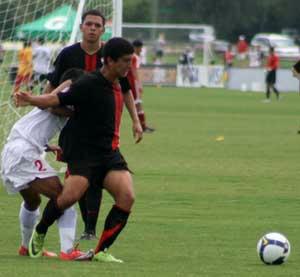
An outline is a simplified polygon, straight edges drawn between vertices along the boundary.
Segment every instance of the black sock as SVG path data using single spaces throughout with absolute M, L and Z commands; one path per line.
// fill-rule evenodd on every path
M 95 253 L 97 253 L 104 250 L 109 248 L 113 243 L 125 226 L 127 222 L 130 212 L 122 209 L 114 205 L 110 211 L 106 219 L 104 229 L 95 251 Z
M 83 222 L 84 222 L 84 226 L 86 226 L 87 216 L 87 212 L 86 197 L 86 192 L 80 199 L 78 202 L 82 218 Z
M 56 220 L 63 214 L 63 211 L 58 208 L 57 205 L 56 200 L 50 199 L 52 200 L 49 200 L 43 212 L 42 218 L 36 227 L 36 229 L 37 233 L 42 234 L 46 234 L 48 229 L 54 222 Z
M 102 197 L 102 187 L 98 185 L 99 186 L 93 186 L 91 185 L 88 190 L 87 192 L 86 199 L 87 215 L 86 216 L 85 231 L 89 233 L 96 233 L 96 228 Z

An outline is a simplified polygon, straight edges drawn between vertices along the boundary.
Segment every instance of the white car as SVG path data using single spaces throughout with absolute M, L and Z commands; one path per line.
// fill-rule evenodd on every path
M 254 46 L 260 46 L 263 53 L 268 54 L 269 50 L 269 47 L 274 47 L 275 51 L 278 55 L 280 58 L 289 59 L 295 59 L 295 60 L 300 58 L 300 50 L 299 48 L 290 37 L 284 35 L 276 34 L 268 34 L 263 33 L 255 35 L 251 41 L 251 45 Z

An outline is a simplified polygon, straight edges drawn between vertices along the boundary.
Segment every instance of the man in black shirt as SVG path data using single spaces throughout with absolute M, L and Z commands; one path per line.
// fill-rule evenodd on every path
M 48 82 L 45 93 L 48 93 L 57 87 L 62 76 L 65 71 L 71 68 L 78 68 L 83 69 L 88 72 L 91 72 L 102 67 L 102 52 L 104 44 L 100 39 L 105 30 L 105 17 L 97 10 L 90 10 L 85 12 L 82 16 L 80 28 L 82 35 L 82 41 L 64 48 L 57 57 L 54 63 L 54 71 L 48 75 Z M 84 231 L 80 238 L 83 239 L 96 239 L 96 227 L 102 195 L 102 188 L 94 185 L 89 187 L 89 188 L 83 197 L 79 200 L 79 205 L 84 225 Z M 130 93 L 125 93 L 124 98 L 125 104 L 131 114 L 131 102 L 134 101 Z M 126 92 L 130 90 L 130 86 L 126 78 L 121 78 L 120 83 L 123 91 Z
M 55 199 L 50 200 L 45 208 L 41 221 L 36 227 L 29 246 L 31 257 L 41 256 L 44 241 L 48 228 L 62 214 L 64 209 L 71 206 L 78 201 L 88 188 L 89 184 L 101 184 L 114 198 L 115 202 L 106 219 L 104 229 L 96 248 L 94 260 L 106 262 L 122 262 L 106 252 L 125 226 L 134 202 L 134 193 L 132 179 L 125 160 L 119 150 L 119 132 L 123 103 L 123 97 L 118 78 L 125 76 L 130 68 L 133 48 L 129 42 L 121 38 L 113 38 L 107 42 L 103 49 L 104 65 L 100 70 L 87 75 L 73 84 L 68 92 L 55 95 L 51 94 L 36 96 L 23 93 L 16 94 L 16 99 L 43 108 L 61 105 L 74 105 L 74 115 L 68 122 L 59 139 L 63 152 L 63 158 L 68 164 L 70 175 L 65 181 L 65 185 L 61 194 Z M 132 119 L 135 139 L 138 143 L 142 138 L 142 130 L 140 130 L 139 120 L 136 113 Z

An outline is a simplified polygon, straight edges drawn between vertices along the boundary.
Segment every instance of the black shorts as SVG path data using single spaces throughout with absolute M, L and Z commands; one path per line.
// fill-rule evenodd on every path
M 268 72 L 266 78 L 266 83 L 269 84 L 275 84 L 276 82 L 276 70 L 272 70 Z
M 90 184 L 95 185 L 102 185 L 105 177 L 109 171 L 114 170 L 126 170 L 130 172 L 126 161 L 118 149 L 108 154 L 103 155 L 102 161 L 92 162 L 83 161 L 79 162 L 68 162 L 68 170 L 70 175 L 77 175 L 85 177 L 88 179 Z

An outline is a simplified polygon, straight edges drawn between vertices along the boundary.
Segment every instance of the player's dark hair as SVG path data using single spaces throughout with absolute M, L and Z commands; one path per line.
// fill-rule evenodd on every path
M 142 47 L 143 46 L 143 42 L 141 40 L 137 39 L 133 41 L 132 44 L 134 47 Z
M 60 79 L 60 83 L 62 83 L 67 80 L 71 79 L 72 81 L 73 82 L 80 78 L 85 72 L 84 71 L 84 70 L 76 68 L 71 68 L 65 71 Z
M 109 56 L 112 60 L 116 61 L 121 57 L 125 55 L 129 55 L 134 53 L 134 49 L 131 43 L 125 39 L 124 39 L 120 37 L 115 37 L 106 42 L 103 49 L 103 53 L 104 63 L 107 64 L 107 59 Z
M 90 9 L 92 10 L 88 10 L 83 13 L 81 19 L 81 23 L 82 25 L 85 19 L 88 15 L 98 16 L 102 18 L 103 24 L 104 27 L 106 22 L 105 16 L 100 12 L 101 11 L 94 9 Z
M 270 46 L 269 50 L 272 54 L 274 51 L 274 47 L 272 46 Z

